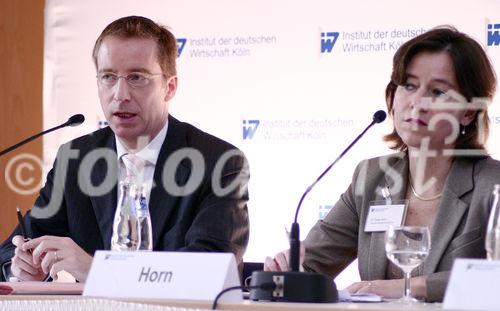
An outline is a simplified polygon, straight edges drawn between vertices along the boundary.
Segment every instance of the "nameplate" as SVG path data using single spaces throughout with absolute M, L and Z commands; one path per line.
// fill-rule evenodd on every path
M 396 227 L 401 226 L 404 220 L 406 212 L 406 204 L 394 204 L 392 205 L 370 205 L 369 210 L 365 224 L 365 232 L 385 232 L 391 225 Z
M 500 261 L 490 261 L 478 259 L 456 259 L 453 265 L 443 304 L 443 309 L 466 310 L 500 310 L 500 303 L 498 285 L 500 278 Z
M 91 268 L 85 286 L 83 296 L 119 298 L 140 298 L 212 301 L 220 291 L 228 287 L 240 285 L 239 277 L 235 259 L 233 254 L 229 253 L 154 252 L 127 252 L 97 251 L 94 256 Z M 219 300 L 226 302 L 242 302 L 242 290 L 228 291 Z

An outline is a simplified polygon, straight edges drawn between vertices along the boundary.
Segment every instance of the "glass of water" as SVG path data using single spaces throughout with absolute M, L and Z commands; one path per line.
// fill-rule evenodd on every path
M 390 226 L 385 235 L 385 249 L 387 257 L 404 272 L 404 277 L 405 287 L 403 297 L 397 301 L 399 302 L 406 303 L 419 302 L 411 296 L 410 283 L 411 273 L 417 266 L 421 265 L 429 253 L 431 243 L 430 238 L 430 233 L 428 227 L 414 226 L 410 226 L 396 227 Z

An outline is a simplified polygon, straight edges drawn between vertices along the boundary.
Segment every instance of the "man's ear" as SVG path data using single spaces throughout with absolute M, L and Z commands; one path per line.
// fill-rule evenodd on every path
M 166 91 L 164 100 L 166 101 L 170 101 L 175 95 L 177 90 L 178 81 L 177 76 L 172 76 L 167 79 L 166 87 Z

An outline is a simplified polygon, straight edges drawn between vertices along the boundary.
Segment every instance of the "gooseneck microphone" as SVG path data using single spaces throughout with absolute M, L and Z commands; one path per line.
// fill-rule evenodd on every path
M 381 110 L 374 113 L 372 121 L 355 139 L 320 175 L 306 190 L 303 194 L 299 202 L 295 213 L 294 222 L 292 225 L 290 235 L 290 271 L 299 271 L 300 259 L 300 234 L 299 225 L 297 221 L 300 208 L 306 196 L 312 189 L 330 170 L 352 147 L 374 124 L 380 123 L 384 121 L 386 117 L 386 113 Z
M 73 127 L 82 124 L 85 120 L 85 119 L 84 115 L 80 114 L 76 114 L 76 115 L 71 116 L 66 123 L 63 124 L 59 127 L 69 126 Z
M 32 136 L 12 146 L 7 148 L 4 150 L 0 151 L 0 156 L 12 151 L 25 144 L 41 136 L 61 128 L 68 126 L 73 126 L 71 127 L 77 126 L 81 124 L 85 121 L 85 117 L 81 114 L 78 114 L 71 116 L 66 122 L 62 124 Z
M 313 188 L 330 170 L 359 140 L 373 125 L 384 121 L 386 117 L 386 113 L 381 110 L 374 113 L 372 121 L 319 176 L 306 190 L 301 197 L 297 207 L 289 238 L 290 246 L 289 272 L 269 272 L 259 271 L 252 274 L 252 285 L 257 285 L 265 282 L 274 281 L 286 290 L 284 290 L 276 296 L 276 292 L 271 293 L 263 291 L 255 290 L 251 293 L 251 299 L 258 300 L 271 300 L 295 302 L 338 302 L 338 295 L 335 284 L 330 278 L 323 274 L 299 272 L 300 260 L 300 230 L 298 221 L 298 215 L 302 204 L 306 196 Z

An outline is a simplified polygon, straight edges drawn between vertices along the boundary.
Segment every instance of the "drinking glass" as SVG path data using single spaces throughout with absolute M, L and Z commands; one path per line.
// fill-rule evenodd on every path
M 387 257 L 404 272 L 404 281 L 405 285 L 403 297 L 396 302 L 407 303 L 419 302 L 411 296 L 410 284 L 411 272 L 417 267 L 422 264 L 429 253 L 431 243 L 430 238 L 430 233 L 428 227 L 414 226 L 410 226 L 396 227 L 390 226 L 385 235 L 385 248 Z

